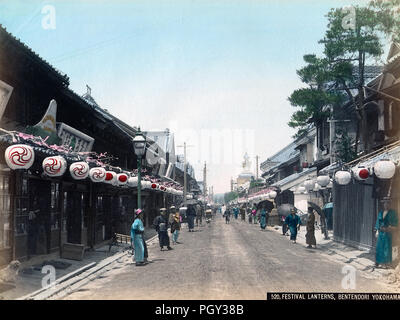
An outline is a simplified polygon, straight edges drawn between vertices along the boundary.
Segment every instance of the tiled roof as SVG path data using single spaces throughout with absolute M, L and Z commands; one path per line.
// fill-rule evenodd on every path
M 4 26 L 0 24 L 0 39 L 2 39 L 3 35 L 7 40 L 7 38 L 11 40 L 12 41 L 23 50 L 30 56 L 35 59 L 52 72 L 56 74 L 62 81 L 67 87 L 69 84 L 69 77 L 65 74 L 63 74 L 57 69 L 44 59 L 41 57 L 19 39 L 18 39 L 10 33 L 7 30 Z
M 269 163 L 273 164 L 274 165 L 267 170 L 271 170 L 276 167 L 283 163 L 288 161 L 296 157 L 300 154 L 300 151 L 295 147 L 297 146 L 296 142 L 292 142 L 292 143 L 285 147 L 263 162 L 261 163 L 261 167 Z

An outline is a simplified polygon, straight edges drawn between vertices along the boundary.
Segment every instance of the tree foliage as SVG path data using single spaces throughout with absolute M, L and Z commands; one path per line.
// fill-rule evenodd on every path
M 318 42 L 324 46 L 323 56 L 309 55 L 304 56 L 306 66 L 296 72 L 306 87 L 294 91 L 289 98 L 291 104 L 300 109 L 294 112 L 288 125 L 299 129 L 297 136 L 305 131 L 309 123 L 316 123 L 325 119 L 329 116 L 329 110 L 343 106 L 345 100 L 350 101 L 357 112 L 359 123 L 354 152 L 357 153 L 360 136 L 364 144 L 365 151 L 369 152 L 367 122 L 364 107 L 364 87 L 368 80 L 366 76 L 366 68 L 367 64 L 373 65 L 377 59 L 381 58 L 388 36 L 396 37 L 400 35 L 400 25 L 398 17 L 400 12 L 400 0 L 391 0 L 385 1 L 375 0 L 366 6 L 354 6 L 352 10 L 345 10 L 341 8 L 332 9 L 327 13 L 328 25 L 324 37 Z M 351 23 L 347 24 L 349 18 Z

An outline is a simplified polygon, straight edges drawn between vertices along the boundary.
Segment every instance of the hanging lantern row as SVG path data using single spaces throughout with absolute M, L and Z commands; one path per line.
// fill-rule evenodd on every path
M 113 171 L 107 171 L 105 168 L 101 167 L 90 168 L 88 163 L 83 161 L 71 163 L 69 169 L 70 175 L 77 180 L 82 180 L 89 177 L 92 182 L 97 183 L 103 182 L 117 186 L 122 186 L 127 185 L 130 187 L 137 187 L 138 183 L 138 177 L 131 177 L 125 173 L 116 173 Z M 22 144 L 16 144 L 8 147 L 5 152 L 5 160 L 8 167 L 14 170 L 22 169 L 26 170 L 32 167 L 35 157 L 34 149 L 31 146 Z M 45 174 L 50 177 L 58 177 L 64 175 L 68 166 L 67 161 L 61 156 L 51 156 L 45 158 L 42 163 L 42 167 Z M 183 191 L 148 181 L 143 180 L 141 184 L 143 189 L 155 189 L 167 193 L 180 196 L 183 196 Z
M 382 179 L 389 179 L 393 178 L 396 170 L 396 166 L 394 162 L 388 159 L 384 159 L 376 162 L 372 169 L 367 168 L 360 166 L 361 167 L 356 167 L 351 170 L 352 172 L 344 170 L 337 171 L 335 174 L 335 181 L 340 185 L 346 185 L 350 183 L 352 176 L 358 181 L 362 181 L 368 179 L 373 173 L 377 178 Z

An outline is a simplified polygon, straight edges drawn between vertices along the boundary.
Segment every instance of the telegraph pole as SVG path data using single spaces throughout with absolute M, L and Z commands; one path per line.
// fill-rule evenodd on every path
M 205 161 L 203 172 L 203 192 L 205 199 L 207 195 L 207 179 L 206 177 L 207 173 L 206 175 L 207 166 L 206 168 L 206 163 Z
M 258 168 L 258 161 L 259 157 L 257 154 L 256 159 L 256 181 L 258 181 L 258 177 L 259 173 Z
M 177 146 L 179 147 L 183 147 L 184 149 L 184 184 L 183 197 L 184 197 L 183 201 L 183 205 L 186 206 L 187 196 L 187 165 L 186 152 L 186 148 L 189 147 L 194 147 L 191 145 L 187 146 L 186 143 L 185 141 L 183 146 Z

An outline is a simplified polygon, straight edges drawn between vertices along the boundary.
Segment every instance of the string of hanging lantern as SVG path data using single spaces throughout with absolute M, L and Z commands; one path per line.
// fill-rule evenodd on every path
M 76 180 L 83 180 L 88 178 L 95 183 L 106 183 L 114 186 L 127 187 L 137 187 L 137 169 L 130 172 L 124 171 L 119 167 L 112 166 L 109 162 L 118 158 L 110 156 L 106 153 L 86 152 L 76 152 L 70 147 L 46 144 L 47 139 L 15 131 L 10 131 L 0 128 L 4 134 L 0 136 L 0 141 L 9 145 L 5 151 L 5 161 L 8 167 L 13 170 L 27 170 L 31 168 L 35 160 L 35 151 L 47 156 L 42 162 L 43 173 L 49 177 L 60 177 L 64 175 L 68 167 L 68 162 L 70 162 L 69 171 L 70 176 Z M 157 190 L 163 192 L 179 196 L 183 195 L 183 187 L 179 184 L 175 182 L 162 183 L 160 179 L 156 177 L 147 175 L 143 180 L 143 187 L 150 189 L 153 181 L 159 183 Z M 145 168 L 142 172 L 147 172 Z

